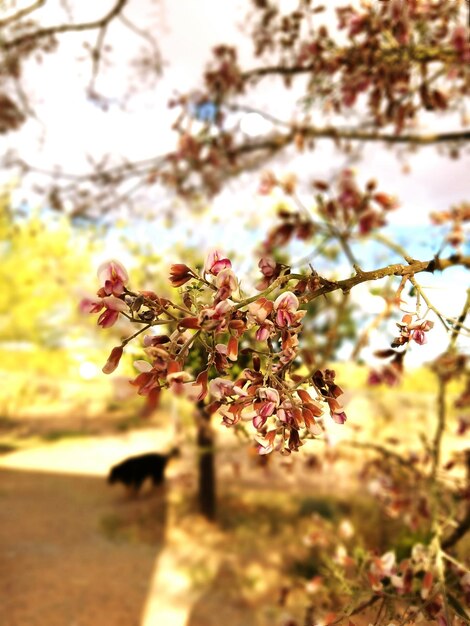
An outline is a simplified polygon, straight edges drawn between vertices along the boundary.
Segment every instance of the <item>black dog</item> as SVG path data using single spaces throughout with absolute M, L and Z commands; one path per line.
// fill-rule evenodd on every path
M 128 458 L 111 468 L 108 478 L 108 483 L 112 484 L 119 482 L 138 492 L 146 478 L 151 478 L 154 486 L 160 486 L 164 481 L 164 475 L 165 469 L 170 459 L 180 456 L 179 449 L 173 448 L 168 454 L 150 453 L 135 456 Z

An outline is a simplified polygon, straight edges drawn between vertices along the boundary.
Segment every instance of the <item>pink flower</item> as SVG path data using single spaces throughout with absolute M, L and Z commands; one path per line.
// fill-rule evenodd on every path
M 137 394 L 144 396 L 147 396 L 155 390 L 159 388 L 159 372 L 148 362 L 144 360 L 138 360 L 133 363 L 135 367 L 140 373 L 134 380 L 130 381 L 130 384 L 138 388 Z
M 238 395 L 247 396 L 246 392 L 242 389 L 234 384 L 231 380 L 220 378 L 215 378 L 210 381 L 209 386 L 209 390 L 211 395 L 217 400 L 222 400 L 227 397 Z
M 261 298 L 248 305 L 248 313 L 247 318 L 249 323 L 263 324 L 268 316 L 269 316 L 273 309 L 273 303 L 265 298 Z
M 236 408 L 233 404 L 229 407 L 225 406 L 220 407 L 219 411 L 222 416 L 222 424 L 228 427 L 232 426 L 240 421 L 240 412 L 234 408 Z
M 204 267 L 204 272 L 217 276 L 222 270 L 226 269 L 230 269 L 232 265 L 230 260 L 224 256 L 219 250 L 213 250 L 207 255 Z
M 279 449 L 279 444 L 275 445 L 276 440 L 277 432 L 276 430 L 269 430 L 265 436 L 257 435 L 255 437 L 256 442 L 259 444 L 258 451 L 258 455 L 266 455 L 270 453 L 275 449 Z
M 98 319 L 98 325 L 104 328 L 108 328 L 114 325 L 119 317 L 119 313 L 125 311 L 128 307 L 126 303 L 122 300 L 112 295 L 101 299 L 102 303 L 105 308 L 105 310 Z
M 266 289 L 269 285 L 273 283 L 275 279 L 279 276 L 282 269 L 282 265 L 277 263 L 272 257 L 264 257 L 259 261 L 258 266 L 263 274 L 263 278 L 256 284 L 256 288 L 260 291 Z
M 392 576 L 396 570 L 396 557 L 394 551 L 390 551 L 379 557 L 374 557 L 372 564 L 370 568 L 371 573 L 381 579 Z
M 268 418 L 274 414 L 280 403 L 280 399 L 278 391 L 272 388 L 261 387 L 257 390 L 257 394 L 259 401 L 254 402 L 253 409 L 255 410 L 255 414 L 253 418 L 253 424 L 256 429 L 262 429 Z
M 367 17 L 364 15 L 360 15 L 355 13 L 351 17 L 348 24 L 349 28 L 348 35 L 352 37 L 359 33 L 363 30 L 367 23 Z
M 204 370 L 199 373 L 194 383 L 192 383 L 190 392 L 188 394 L 192 401 L 200 401 L 204 399 L 207 394 L 208 390 L 208 371 Z
M 218 272 L 215 282 L 216 287 L 217 286 L 218 290 L 216 298 L 220 301 L 225 300 L 231 296 L 238 286 L 236 277 L 233 271 L 229 269 L 224 269 Z
M 330 414 L 334 422 L 340 424 L 344 424 L 347 419 L 347 417 L 342 407 L 336 399 L 332 398 L 326 398 L 328 404 L 330 409 Z
M 104 305 L 102 298 L 83 298 L 79 304 L 79 309 L 81 313 L 87 313 L 91 314 L 100 312 Z
M 274 303 L 274 309 L 276 312 L 276 324 L 280 327 L 292 326 L 297 319 L 296 314 L 299 304 L 298 300 L 294 293 L 290 292 L 285 292 L 278 297 Z
M 258 266 L 264 276 L 268 277 L 272 277 L 276 272 L 277 264 L 275 260 L 271 257 L 264 257 L 259 260 Z
M 400 336 L 394 339 L 392 346 L 394 347 L 408 343 L 411 339 L 420 345 L 426 344 L 427 339 L 424 333 L 433 328 L 434 324 L 432 321 L 422 319 L 418 319 L 413 322 L 413 315 L 407 314 L 402 317 L 401 322 L 397 322 L 397 325 L 400 329 Z
M 287 364 L 295 358 L 298 350 L 299 342 L 297 334 L 289 332 L 284 331 L 282 338 L 282 352 L 279 360 L 281 364 Z M 302 317 L 305 313 L 305 311 L 298 311 L 295 316 L 295 321 L 297 322 L 301 314 Z
M 415 330 L 411 332 L 411 339 L 413 339 L 418 345 L 422 345 L 426 343 L 427 339 L 425 333 L 421 330 Z
M 451 39 L 451 43 L 458 55 L 460 61 L 466 62 L 470 61 L 470 45 L 468 41 L 468 36 L 467 29 L 462 25 L 455 28 L 452 34 Z
M 273 334 L 274 330 L 274 325 L 270 320 L 266 320 L 259 328 L 256 332 L 255 337 L 257 341 L 265 341 Z
M 339 180 L 339 192 L 338 200 L 341 205 L 347 209 L 350 208 L 354 209 L 358 207 L 361 201 L 361 195 L 356 184 L 353 171 L 349 169 L 346 169 L 341 172 Z
M 143 373 L 147 373 L 153 370 L 152 364 L 142 359 L 141 360 L 137 360 L 134 362 L 134 366 L 139 372 Z
M 189 373 L 184 371 L 176 371 L 167 374 L 167 381 L 172 392 L 178 395 L 184 394 L 185 389 L 185 385 L 183 385 L 192 379 Z
M 122 264 L 117 261 L 112 260 L 102 263 L 99 267 L 97 272 L 99 280 L 103 288 L 105 294 L 108 295 L 121 296 L 124 292 L 125 286 L 128 281 L 128 274 Z

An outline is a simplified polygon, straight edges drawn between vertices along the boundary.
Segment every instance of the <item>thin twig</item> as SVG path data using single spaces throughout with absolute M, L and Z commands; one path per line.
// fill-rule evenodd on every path
M 21 9 L 15 13 L 4 19 L 0 20 L 0 28 L 2 28 L 13 22 L 18 21 L 22 18 L 36 10 L 45 4 L 46 0 L 38 0 L 28 7 Z
M 465 302 L 463 308 L 462 312 L 457 320 L 456 324 L 454 326 L 450 340 L 449 349 L 452 350 L 455 348 L 456 342 L 459 334 L 463 328 L 463 324 L 466 318 L 470 308 L 470 287 L 467 291 L 467 297 Z
M 128 1 L 129 0 L 117 0 L 112 9 L 104 16 L 100 19 L 92 22 L 86 22 L 74 24 L 61 24 L 48 27 L 20 35 L 10 40 L 3 41 L 1 47 L 6 51 L 11 50 L 31 41 L 35 41 L 52 36 L 69 32 L 80 32 L 90 30 L 100 29 L 110 23 L 114 18 L 118 16 Z

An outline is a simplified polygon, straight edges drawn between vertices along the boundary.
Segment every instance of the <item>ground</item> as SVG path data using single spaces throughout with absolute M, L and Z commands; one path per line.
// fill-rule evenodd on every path
M 364 542 L 385 542 L 387 529 L 375 506 L 368 502 L 368 525 L 362 529 L 354 516 L 363 515 L 360 510 L 361 487 L 350 467 L 331 465 L 324 459 L 320 467 L 310 461 L 318 451 L 311 447 L 291 460 L 278 457 L 266 467 L 225 429 L 218 431 L 219 526 L 211 525 L 195 514 L 195 452 L 190 440 L 183 447 L 183 457 L 169 468 L 167 486 L 154 491 L 148 484 L 137 498 L 126 493 L 122 485 L 109 486 L 105 479 L 111 465 L 131 454 L 168 449 L 172 443 L 165 415 L 143 424 L 114 414 L 88 420 L 59 414 L 4 420 L 0 425 L 4 452 L 0 459 L 0 601 L 2 626 L 260 626 L 283 624 L 284 615 L 302 615 L 307 601 L 303 585 L 290 590 L 289 601 L 283 606 L 282 591 L 305 564 L 300 558 L 309 531 L 340 517 L 349 518 Z M 393 423 L 388 402 L 362 394 L 349 399 L 350 436 L 374 415 L 374 428 L 393 435 Z M 416 415 L 428 415 L 434 401 L 432 395 L 417 399 L 412 393 L 401 397 L 400 406 L 409 405 Z

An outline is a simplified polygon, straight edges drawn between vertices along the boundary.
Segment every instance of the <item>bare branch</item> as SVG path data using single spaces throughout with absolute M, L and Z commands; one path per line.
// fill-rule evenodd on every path
M 38 0 L 28 7 L 21 9 L 14 14 L 0 21 L 0 28 L 2 28 L 13 22 L 17 21 L 33 12 L 45 4 L 46 0 Z
M 410 461 L 396 452 L 384 446 L 377 444 L 367 442 L 351 441 L 342 441 L 340 445 L 345 445 L 352 448 L 367 450 L 371 450 L 380 454 L 386 458 L 394 461 L 402 467 L 413 474 L 418 477 L 422 477 L 421 472 L 410 463 Z
M 122 13 L 121 13 L 119 17 L 120 21 L 130 30 L 137 35 L 149 43 L 152 49 L 155 62 L 155 67 L 160 69 L 161 61 L 161 56 L 159 48 L 155 39 L 150 33 L 145 30 L 138 27 Z
M 327 139 L 369 142 L 381 142 L 395 144 L 404 144 L 427 145 L 451 142 L 470 142 L 470 130 L 441 133 L 417 134 L 396 134 L 376 132 L 369 132 L 361 130 L 332 127 L 324 127 L 300 126 L 285 134 L 273 134 L 260 140 L 246 143 L 237 146 L 228 152 L 229 157 L 264 150 L 273 153 L 277 152 L 295 141 L 295 137 L 299 134 L 307 138 L 318 139 L 329 138 Z
M 433 259 L 429 261 L 414 261 L 408 265 L 400 264 L 394 264 L 375 270 L 357 273 L 350 278 L 337 281 L 327 281 L 321 287 L 310 294 L 303 296 L 300 300 L 304 302 L 310 301 L 322 295 L 341 289 L 345 294 L 355 286 L 364 282 L 374 281 L 389 276 L 394 276 L 409 277 L 421 272 L 427 272 L 442 271 L 447 268 L 458 265 L 470 269 L 470 256 L 457 255 L 453 255 L 445 259 Z
M 92 73 L 89 88 L 90 93 L 92 96 L 95 92 L 95 86 L 99 71 L 99 67 L 101 59 L 103 47 L 107 29 L 107 24 L 99 29 L 95 45 L 91 52 L 92 60 Z
M 467 291 L 467 296 L 462 312 L 456 322 L 453 329 L 449 347 L 452 351 L 455 347 L 458 336 L 462 330 L 465 330 L 463 325 L 470 309 L 470 287 Z
M 129 0 L 117 0 L 116 4 L 107 14 L 97 21 L 74 24 L 65 24 L 48 27 L 24 34 L 8 41 L 2 43 L 3 50 L 11 50 L 33 40 L 37 40 L 63 33 L 70 32 L 79 32 L 104 28 L 116 17 L 118 16 Z

